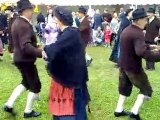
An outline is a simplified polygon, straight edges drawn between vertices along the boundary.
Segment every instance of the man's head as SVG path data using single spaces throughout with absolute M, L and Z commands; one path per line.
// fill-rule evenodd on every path
M 21 0 L 17 2 L 17 9 L 20 15 L 27 17 L 30 21 L 31 20 L 33 16 L 33 7 L 29 0 Z
M 145 25 L 146 27 L 147 21 L 147 14 L 144 8 L 139 8 L 141 9 L 136 9 L 133 13 L 133 24 L 137 25 L 138 26 L 142 29 L 144 29 Z
M 82 18 L 85 16 L 86 16 L 87 12 L 87 9 L 85 7 L 81 6 L 80 8 L 79 6 L 79 17 Z
M 10 16 L 14 11 L 13 7 L 12 6 L 8 6 L 5 10 L 5 13 Z
M 106 7 L 104 10 L 104 13 L 108 13 L 108 9 Z
M 98 8 L 96 11 L 96 14 L 100 14 L 100 10 Z
M 122 8 L 120 8 L 120 13 L 123 13 L 124 11 L 124 9 Z
M 126 13 L 126 15 L 129 19 L 133 19 L 132 18 L 133 9 L 127 9 L 125 15 Z
M 66 7 L 57 6 L 56 8 L 55 6 L 54 13 L 55 19 L 58 26 L 61 28 L 64 26 L 72 26 L 73 22 L 73 20 L 71 10 Z
M 147 10 L 147 15 L 149 19 L 155 16 L 155 9 L 151 8 L 149 8 L 148 12 Z

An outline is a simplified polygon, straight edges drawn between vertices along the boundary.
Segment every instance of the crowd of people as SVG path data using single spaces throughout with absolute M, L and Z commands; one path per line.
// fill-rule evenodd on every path
M 150 99 L 153 91 L 147 76 L 142 66 L 142 58 L 146 59 L 146 70 L 155 70 L 154 62 L 160 62 L 160 50 L 156 45 L 160 37 L 159 31 L 160 29 L 160 21 L 155 14 L 155 9 L 151 8 L 146 12 L 144 8 L 123 10 L 121 7 L 119 14 L 114 11 L 111 15 L 106 8 L 102 15 L 99 10 L 92 10 L 88 11 L 84 6 L 80 6 L 77 12 L 73 12 L 69 9 L 67 7 L 55 6 L 54 9 L 49 7 L 46 16 L 41 13 L 37 14 L 37 24 L 33 26 L 32 22 L 33 15 L 33 7 L 29 0 L 21 0 L 17 2 L 16 10 L 10 6 L 5 10 L 6 14 L 0 12 L 0 60 L 2 60 L 5 48 L 5 44 L 9 44 L 8 47 L 13 63 L 18 69 L 22 76 L 22 80 L 18 86 L 13 91 L 11 95 L 3 107 L 3 111 L 15 116 L 17 114 L 14 110 L 14 104 L 18 97 L 25 91 L 29 90 L 26 106 L 24 113 L 24 118 L 38 117 L 42 113 L 34 111 L 33 106 L 35 100 L 40 100 L 41 83 L 35 63 L 37 58 L 43 58 L 43 60 L 47 62 L 47 68 L 48 73 L 52 79 L 51 81 L 49 99 L 49 110 L 52 115 L 54 120 L 87 120 L 87 116 L 86 107 L 91 100 L 87 85 L 88 79 L 88 71 L 87 67 L 92 63 L 93 59 L 86 52 L 86 48 L 89 44 L 93 43 L 97 45 L 101 45 L 107 47 L 112 47 L 112 52 L 109 60 L 117 64 L 119 68 L 119 99 L 114 113 L 115 117 L 119 117 L 128 116 L 136 120 L 142 120 L 139 114 L 139 110 L 144 101 Z M 127 96 L 128 98 L 132 91 L 132 86 L 136 86 L 140 91 L 140 92 L 134 105 L 130 112 L 125 111 L 123 105 Z M 42 47 L 37 44 L 37 35 L 42 45 Z M 33 27 L 36 27 L 36 35 Z

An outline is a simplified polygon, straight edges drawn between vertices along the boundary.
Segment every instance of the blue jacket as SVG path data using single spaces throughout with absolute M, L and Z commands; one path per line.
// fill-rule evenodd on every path
M 99 26 L 102 27 L 102 21 L 103 23 L 101 14 L 95 14 L 94 17 L 94 30 L 98 30 L 97 29 Z

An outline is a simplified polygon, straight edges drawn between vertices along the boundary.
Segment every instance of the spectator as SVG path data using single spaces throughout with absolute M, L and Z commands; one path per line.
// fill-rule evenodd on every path
M 38 36 L 40 40 L 40 41 L 43 45 L 45 42 L 45 40 L 43 36 L 43 29 L 44 29 L 46 25 L 45 22 L 45 18 L 41 12 L 37 15 L 37 25 L 35 27 L 38 34 Z
M 111 30 L 112 30 L 111 43 L 110 45 L 112 46 L 113 39 L 114 40 L 115 40 L 118 30 L 119 20 L 118 22 L 118 17 L 117 13 L 114 13 L 113 16 L 113 18 L 110 24 Z
M 96 29 L 98 30 L 93 31 L 93 40 L 96 45 L 101 45 L 103 43 L 104 35 L 104 34 L 100 26 Z
M 149 21 L 145 28 L 146 30 L 145 39 L 146 37 L 146 43 L 150 45 L 154 45 L 158 42 L 157 41 L 160 37 L 159 33 L 160 27 L 160 21 L 155 15 L 155 9 L 151 8 L 149 8 L 149 10 L 147 12 Z M 146 69 L 149 70 L 155 70 L 155 64 L 156 63 L 152 62 L 146 60 Z
M 94 30 L 98 30 L 97 29 L 99 26 L 102 27 L 102 21 L 103 23 L 102 18 L 102 17 L 100 13 L 99 9 L 97 9 L 94 16 Z
M 109 24 L 108 23 L 104 32 L 104 35 L 106 47 L 110 47 L 111 38 L 112 32 L 112 31 Z

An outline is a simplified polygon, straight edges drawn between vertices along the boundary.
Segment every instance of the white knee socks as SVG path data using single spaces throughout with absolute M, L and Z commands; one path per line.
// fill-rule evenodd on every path
M 91 60 L 92 59 L 86 52 L 86 60 Z
M 142 105 L 145 98 L 146 97 L 142 94 L 139 94 L 135 103 L 132 109 L 131 108 L 131 112 L 135 114 L 136 115 L 137 115 L 139 110 Z
M 35 93 L 31 92 L 30 91 L 28 95 L 26 107 L 24 112 L 27 113 L 31 113 L 33 109 L 33 104 L 35 100 L 38 100 L 38 97 L 39 95 Z
M 119 99 L 117 104 L 117 108 L 116 108 L 115 112 L 122 112 L 123 110 L 123 105 L 125 101 L 126 97 L 126 96 L 120 94 Z
M 5 105 L 9 107 L 9 108 L 13 108 L 14 103 L 19 96 L 25 91 L 26 91 L 26 88 L 21 84 L 17 86 L 14 90 L 10 97 Z

